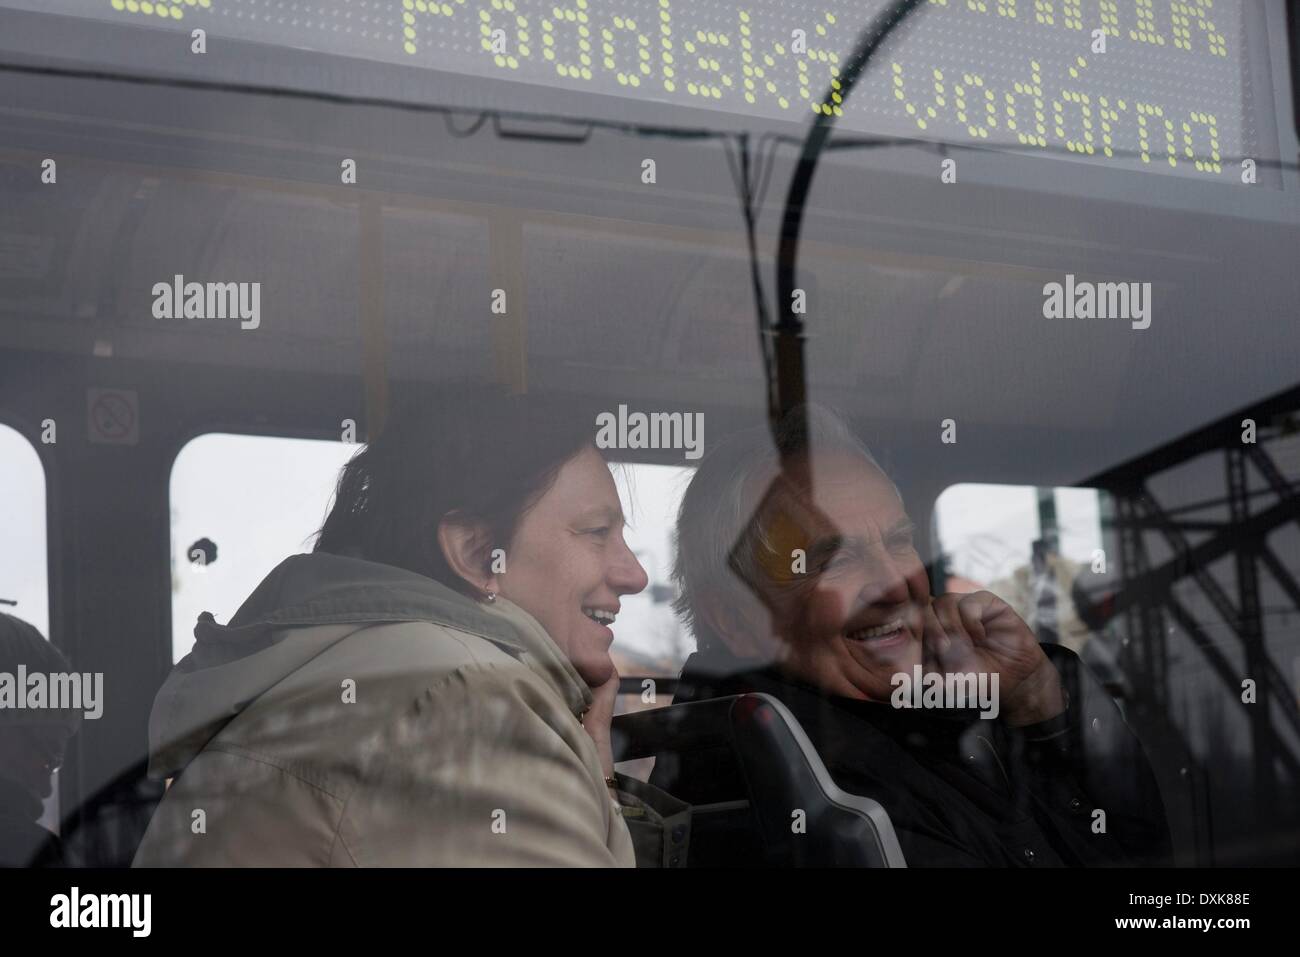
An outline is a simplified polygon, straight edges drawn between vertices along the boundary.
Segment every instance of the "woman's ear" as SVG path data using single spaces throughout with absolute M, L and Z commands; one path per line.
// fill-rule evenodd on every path
M 472 520 L 458 512 L 450 512 L 440 521 L 438 529 L 438 543 L 445 560 L 453 572 L 481 592 L 498 592 L 499 588 L 496 575 L 492 573 L 490 566 L 491 541 L 487 529 L 482 522 Z

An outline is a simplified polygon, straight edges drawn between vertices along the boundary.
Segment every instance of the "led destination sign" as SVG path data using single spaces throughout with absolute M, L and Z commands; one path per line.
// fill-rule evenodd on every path
M 209 48 L 225 37 L 438 69 L 475 77 L 502 77 L 534 84 L 801 122 L 818 109 L 835 112 L 841 130 L 1018 148 L 1098 164 L 1204 178 L 1237 178 L 1241 160 L 1268 153 L 1256 114 L 1257 95 L 1248 66 L 1247 20 L 1262 16 L 1262 3 L 1225 0 L 928 0 L 884 46 L 848 99 L 823 104 L 860 32 L 884 6 L 883 0 L 563 0 L 0 0 L 3 6 L 148 25 L 185 34 L 199 26 L 207 32 Z

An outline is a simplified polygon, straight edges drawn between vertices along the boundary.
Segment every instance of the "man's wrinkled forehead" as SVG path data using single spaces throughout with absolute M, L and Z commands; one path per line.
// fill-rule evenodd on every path
M 781 505 L 788 508 L 818 512 L 847 498 L 874 509 L 901 513 L 903 509 L 901 495 L 893 482 L 875 462 L 861 454 L 836 449 L 798 456 L 783 465 L 773 459 L 755 470 L 745 479 L 743 508 L 751 515 L 767 510 L 768 506 Z
M 749 562 L 756 562 L 762 579 L 773 584 L 798 582 L 802 577 L 798 555 L 826 549 L 834 550 L 844 541 L 885 536 L 908 521 L 894 486 L 875 464 L 860 455 L 830 452 L 805 460 L 788 463 L 784 471 L 772 465 L 749 477 L 746 489 L 748 519 L 729 556 L 730 566 L 743 577 Z

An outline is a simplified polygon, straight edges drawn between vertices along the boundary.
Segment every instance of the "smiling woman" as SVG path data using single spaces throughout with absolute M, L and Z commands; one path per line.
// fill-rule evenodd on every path
M 621 596 L 642 592 L 649 579 L 626 544 L 622 531 L 625 524 L 614 481 L 598 452 L 588 444 L 562 464 L 542 491 L 529 491 L 523 511 L 509 528 L 502 515 L 497 539 L 489 536 L 484 517 L 460 510 L 452 521 L 444 518 L 438 530 L 438 544 L 456 574 L 494 602 L 499 595 L 527 610 L 547 631 L 589 687 L 597 690 L 618 679 L 609 650 L 615 636 L 610 626 L 619 612 Z
M 384 432 L 346 464 L 314 554 L 290 557 L 268 575 L 225 627 L 200 615 L 194 650 L 176 666 L 157 697 L 151 722 L 151 772 L 179 778 L 160 805 L 137 855 L 137 864 L 390 865 L 582 864 L 631 866 L 647 850 L 657 860 L 660 837 L 640 826 L 635 841 L 611 797 L 646 811 L 658 792 L 641 784 L 639 798 L 625 792 L 614 772 L 609 728 L 620 679 L 609 652 L 621 599 L 647 587 L 646 574 L 623 538 L 624 516 L 615 482 L 583 419 L 562 416 L 537 400 L 482 390 L 410 403 L 390 419 Z M 273 846 L 258 838 L 271 818 L 296 822 Z M 203 829 L 219 829 L 221 842 L 196 841 L 191 811 L 203 808 Z M 348 796 L 343 808 L 322 806 L 316 791 Z

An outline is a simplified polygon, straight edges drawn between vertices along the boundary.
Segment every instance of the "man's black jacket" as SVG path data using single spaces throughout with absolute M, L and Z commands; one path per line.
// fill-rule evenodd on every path
M 1042 723 L 1014 729 L 972 711 L 898 710 L 888 704 L 833 697 L 784 677 L 774 669 L 743 671 L 744 663 L 725 655 L 697 653 L 687 660 L 674 703 L 759 691 L 780 699 L 798 719 L 839 788 L 877 800 L 889 814 L 909 866 L 1112 866 L 1169 864 L 1172 849 L 1160 793 L 1145 754 L 1111 698 L 1073 653 L 1059 645 L 1042 645 L 1062 676 L 1069 703 L 1064 714 Z M 725 750 L 658 758 L 651 782 L 694 805 L 745 795 L 743 774 Z M 763 864 L 762 851 L 751 836 L 734 835 L 711 845 L 698 834 L 692 848 L 692 866 Z

